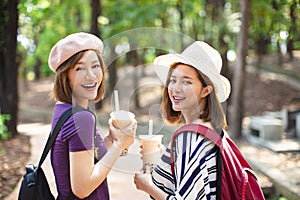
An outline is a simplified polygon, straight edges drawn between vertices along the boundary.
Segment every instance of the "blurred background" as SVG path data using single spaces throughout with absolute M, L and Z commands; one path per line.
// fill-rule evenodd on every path
M 139 122 L 138 133 L 146 133 L 149 118 L 154 120 L 154 129 L 156 133 L 165 132 L 164 143 L 168 143 L 170 136 L 175 128 L 167 126 L 161 117 L 159 107 L 163 85 L 156 75 L 151 64 L 156 56 L 167 53 L 180 52 L 195 40 L 203 40 L 219 51 L 223 60 L 222 74 L 230 79 L 232 86 L 232 92 L 228 101 L 223 105 L 227 115 L 230 136 L 237 140 L 243 139 L 244 127 L 249 124 L 253 116 L 262 116 L 267 112 L 283 121 L 281 139 L 288 138 L 294 141 L 300 141 L 300 119 L 299 115 L 300 103 L 300 0 L 295 0 L 137 0 L 1 0 L 0 5 L 0 145 L 1 167 L 0 191 L 4 191 L 1 199 L 13 189 L 21 174 L 20 166 L 24 166 L 30 154 L 29 139 L 18 132 L 18 125 L 26 123 L 50 123 L 54 102 L 49 97 L 54 75 L 48 66 L 47 61 L 51 47 L 60 39 L 71 33 L 82 31 L 94 34 L 102 39 L 105 45 L 103 54 L 109 73 L 106 98 L 95 106 L 100 126 L 104 126 L 113 108 L 112 90 L 119 89 L 121 108 L 134 112 Z M 298 168 L 300 160 L 298 156 L 292 166 Z M 13 181 L 8 187 L 4 184 L 8 179 Z M 258 136 L 257 129 L 252 127 L 254 135 Z M 10 167 L 18 162 L 19 168 Z M 300 152 L 300 147 L 292 152 Z M 8 151 L 9 147 L 16 151 Z M 18 156 L 20 159 L 10 159 Z

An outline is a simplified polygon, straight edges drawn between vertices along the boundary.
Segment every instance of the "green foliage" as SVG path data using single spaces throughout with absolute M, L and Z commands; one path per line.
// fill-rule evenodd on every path
M 283 197 L 279 197 L 279 199 L 277 200 L 289 200 L 287 198 Z
M 19 4 L 19 10 L 20 14 L 19 21 L 20 26 L 19 33 L 19 44 L 25 47 L 20 49 L 19 47 L 21 56 L 25 58 L 24 67 L 26 67 L 28 73 L 38 63 L 42 63 L 41 70 L 46 75 L 50 74 L 47 62 L 50 50 L 55 43 L 60 39 L 73 32 L 82 31 L 88 31 L 90 26 L 90 7 L 86 0 L 67 0 L 63 1 L 55 0 L 57 1 L 45 0 L 21 0 Z
M 249 30 L 250 38 L 256 43 L 260 44 L 262 37 L 269 41 L 269 45 L 271 45 L 271 39 L 274 42 L 281 42 L 284 40 L 280 36 L 280 32 L 285 31 L 289 31 L 293 23 L 290 17 L 290 9 L 293 4 L 296 4 L 296 8 L 294 11 L 298 18 L 300 13 L 298 7 L 299 9 L 300 4 L 295 1 L 291 0 L 268 0 L 262 1 L 256 0 L 251 2 L 251 15 L 252 17 L 250 23 Z M 289 32 L 289 37 L 293 38 L 296 33 L 298 35 L 297 31 L 295 32 Z M 277 49 L 277 45 L 273 45 L 267 49 Z M 300 23 L 299 22 L 300 20 L 295 20 L 299 23 L 295 26 L 299 27 Z
M 189 1 L 177 0 L 117 0 L 113 1 L 107 0 L 101 0 L 102 13 L 98 18 L 100 37 L 104 40 L 126 31 L 138 28 L 153 27 L 158 27 L 170 29 L 191 37 L 196 40 L 204 40 L 210 43 L 218 49 L 223 49 L 219 38 L 223 38 L 231 49 L 235 49 L 237 45 L 236 40 L 240 25 L 240 0 L 225 0 L 222 6 L 216 1 L 193 0 Z M 89 32 L 91 23 L 91 12 L 90 1 L 82 0 L 20 0 L 19 7 L 19 23 L 18 38 L 19 44 L 23 48 L 18 48 L 21 65 L 25 72 L 32 71 L 36 64 L 41 63 L 41 71 L 45 77 L 52 73 L 48 67 L 47 60 L 51 47 L 60 39 L 70 33 L 78 31 L 85 31 Z M 267 38 L 270 46 L 270 39 L 280 40 L 279 35 L 280 31 L 289 31 L 292 24 L 290 17 L 290 8 L 296 2 L 293 0 L 251 0 L 251 18 L 249 26 L 250 44 L 250 48 L 254 48 L 254 44 L 260 44 L 259 42 L 262 37 Z M 299 30 L 295 30 L 289 33 L 289 37 L 294 39 L 296 48 L 299 48 L 298 35 Z M 299 3 L 296 3 L 295 15 L 297 18 L 295 27 L 300 27 L 300 22 L 299 18 L 300 14 Z M 130 41 L 130 38 L 123 38 L 119 41 L 116 41 L 115 45 L 125 40 Z M 147 62 L 152 57 L 146 56 Z M 273 49 L 269 47 L 266 49 Z
M 5 123 L 8 120 L 10 120 L 10 115 L 4 114 L 1 115 L 0 113 L 0 139 L 7 139 L 9 137 L 9 133 Z

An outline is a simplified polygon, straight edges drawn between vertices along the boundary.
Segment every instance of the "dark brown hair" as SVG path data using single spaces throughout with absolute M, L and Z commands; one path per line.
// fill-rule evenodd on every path
M 213 87 L 212 91 L 205 99 L 205 105 L 203 113 L 199 113 L 199 118 L 206 122 L 210 122 L 214 128 L 218 131 L 227 128 L 226 118 L 223 111 L 221 104 L 217 98 L 213 84 L 209 78 L 201 72 L 192 66 L 186 65 L 193 68 L 197 73 L 198 78 L 201 82 L 204 87 L 208 86 L 208 85 Z M 183 63 L 175 63 L 171 65 L 168 73 L 165 88 L 164 86 L 162 101 L 161 106 L 162 114 L 165 119 L 167 123 L 176 125 L 185 123 L 185 120 L 181 112 L 173 110 L 171 101 L 168 92 L 168 86 L 170 82 L 170 77 L 172 73 L 177 66 Z
M 76 64 L 82 57 L 87 50 L 84 50 L 79 52 L 75 54 L 59 66 L 56 72 L 53 89 L 52 88 L 51 94 L 52 98 L 56 101 L 59 101 L 72 104 L 72 90 L 69 83 L 68 74 L 69 69 L 73 68 Z M 99 88 L 98 89 L 97 95 L 95 99 L 94 98 L 95 103 L 100 101 L 104 97 L 106 90 L 106 67 L 104 61 L 100 52 L 96 50 L 92 50 L 96 53 L 100 63 L 102 69 L 103 75 L 103 79 Z

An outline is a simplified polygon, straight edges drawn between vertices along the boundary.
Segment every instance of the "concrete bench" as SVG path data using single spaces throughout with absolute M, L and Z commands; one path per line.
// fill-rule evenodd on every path
M 263 139 L 270 140 L 279 140 L 282 138 L 283 128 L 282 120 L 271 117 L 265 116 L 254 116 L 250 118 L 251 120 L 249 126 L 250 131 L 253 135 L 257 135 L 259 137 Z
M 265 116 L 274 118 L 282 120 L 283 129 L 286 133 L 290 133 L 294 134 L 292 136 L 297 138 L 300 139 L 300 108 L 298 108 L 293 110 L 291 108 L 290 110 L 284 109 L 280 110 L 282 111 L 274 112 L 264 112 L 262 116 L 266 117 Z

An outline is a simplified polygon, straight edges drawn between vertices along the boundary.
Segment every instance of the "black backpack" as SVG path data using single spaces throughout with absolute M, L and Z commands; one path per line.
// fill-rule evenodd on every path
M 80 110 L 77 108 L 70 108 L 63 113 L 60 118 L 52 132 L 49 136 L 41 157 L 38 166 L 33 166 L 35 165 L 31 164 L 26 165 L 26 173 L 24 174 L 20 189 L 19 194 L 18 200 L 54 200 L 55 198 L 51 192 L 49 185 L 42 168 L 41 167 L 42 164 L 46 158 L 47 155 L 51 148 L 62 126 L 72 114 L 78 110 Z

